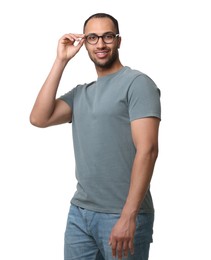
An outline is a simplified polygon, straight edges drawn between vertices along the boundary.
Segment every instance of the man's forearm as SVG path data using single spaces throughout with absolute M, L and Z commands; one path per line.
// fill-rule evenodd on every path
M 152 176 L 155 163 L 158 155 L 157 148 L 155 148 L 148 152 L 141 152 L 137 151 L 134 161 L 131 174 L 131 178 L 130 187 L 126 202 L 124 208 L 123 208 L 121 216 L 132 216 L 136 217 L 139 211 L 142 202 L 149 187 Z

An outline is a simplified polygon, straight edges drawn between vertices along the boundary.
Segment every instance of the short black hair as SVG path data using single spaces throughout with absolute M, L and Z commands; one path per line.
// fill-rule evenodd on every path
M 111 19 L 116 29 L 116 33 L 119 34 L 119 28 L 118 21 L 112 16 L 106 13 L 97 13 L 92 15 L 84 22 L 83 31 L 85 31 L 85 28 L 89 20 L 93 18 L 107 18 Z

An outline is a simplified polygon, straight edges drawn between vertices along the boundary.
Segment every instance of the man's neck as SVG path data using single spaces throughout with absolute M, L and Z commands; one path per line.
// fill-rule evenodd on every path
M 119 71 L 123 66 L 119 61 L 117 64 L 113 64 L 112 66 L 108 68 L 104 68 L 97 66 L 96 67 L 96 71 L 99 78 L 102 77 L 107 76 L 107 75 L 115 73 Z

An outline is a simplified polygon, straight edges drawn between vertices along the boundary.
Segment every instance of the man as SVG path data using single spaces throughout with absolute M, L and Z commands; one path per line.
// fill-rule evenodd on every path
M 159 90 L 151 79 L 146 75 L 121 64 L 118 51 L 121 41 L 117 19 L 107 14 L 99 13 L 91 16 L 85 21 L 83 34 L 66 34 L 58 41 L 57 56 L 51 70 L 38 95 L 30 116 L 30 120 L 33 125 L 40 127 L 46 127 L 63 123 L 72 122 L 73 139 L 76 163 L 77 190 L 72 199 L 65 234 L 65 260 L 77 259 L 84 260 L 104 259 L 110 260 L 114 257 L 121 259 L 148 259 L 149 248 L 152 240 L 154 213 L 153 204 L 149 188 L 152 175 L 158 152 L 158 133 L 160 118 L 160 101 Z M 90 57 L 93 62 L 98 76 L 97 80 L 89 84 L 79 85 L 63 96 L 56 98 L 59 83 L 66 65 L 77 53 L 84 44 Z

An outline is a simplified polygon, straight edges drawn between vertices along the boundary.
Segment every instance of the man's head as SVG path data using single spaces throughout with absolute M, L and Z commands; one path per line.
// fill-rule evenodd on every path
M 108 14 L 104 13 L 98 13 L 91 15 L 84 23 L 83 32 L 85 32 L 85 28 L 89 20 L 93 18 L 106 18 L 110 19 L 113 23 L 116 31 L 116 34 L 119 34 L 119 28 L 118 21 L 112 16 Z
M 108 14 L 102 13 L 98 13 L 91 16 L 85 21 L 83 30 L 86 39 L 85 44 L 86 48 L 91 59 L 94 63 L 96 67 L 105 68 L 110 68 L 119 61 L 119 57 L 118 48 L 120 47 L 121 39 L 119 35 L 119 30 L 118 21 L 112 16 Z

